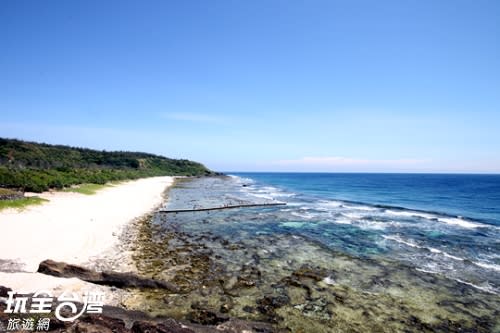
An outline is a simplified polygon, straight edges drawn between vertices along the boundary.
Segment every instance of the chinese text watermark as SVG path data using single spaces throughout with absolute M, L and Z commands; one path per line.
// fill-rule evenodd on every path
M 50 327 L 50 319 L 49 315 L 53 313 L 56 319 L 63 322 L 74 321 L 85 313 L 94 314 L 102 313 L 105 296 L 104 292 L 96 291 L 84 292 L 82 297 L 72 292 L 64 292 L 57 297 L 53 296 L 51 292 L 47 291 L 38 291 L 32 295 L 26 295 L 18 294 L 13 291 L 8 291 L 8 297 L 5 302 L 6 306 L 4 313 L 22 315 L 22 318 L 9 318 L 7 323 L 0 322 L 0 330 L 13 331 L 21 330 L 30 331 L 48 331 Z M 23 317 L 26 315 L 34 315 L 38 317 Z

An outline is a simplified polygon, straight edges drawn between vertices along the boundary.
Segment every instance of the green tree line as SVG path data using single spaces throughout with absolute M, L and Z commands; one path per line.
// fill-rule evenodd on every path
M 183 159 L 172 159 L 157 155 L 139 152 L 115 151 L 102 151 L 90 149 L 30 142 L 14 139 L 0 138 L 0 187 L 20 189 L 26 191 L 40 192 L 53 188 L 58 189 L 78 184 L 87 183 L 103 184 L 110 181 L 142 178 L 142 177 L 174 175 L 191 176 L 202 176 L 216 174 L 199 163 Z

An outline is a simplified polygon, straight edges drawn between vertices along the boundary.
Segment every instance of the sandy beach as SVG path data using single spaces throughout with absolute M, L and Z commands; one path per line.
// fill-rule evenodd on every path
M 164 192 L 173 182 L 173 177 L 155 177 L 130 181 L 105 188 L 92 196 L 69 192 L 48 192 L 38 195 L 50 201 L 38 206 L 31 206 L 21 211 L 11 209 L 0 211 L 0 223 L 2 238 L 0 245 L 0 284 L 21 292 L 28 292 L 43 288 L 44 289 L 56 290 L 60 288 L 78 289 L 89 285 L 76 279 L 64 279 L 51 277 L 36 273 L 39 263 L 46 259 L 76 264 L 83 264 L 96 259 L 103 254 L 111 255 L 119 241 L 118 237 L 124 226 L 154 209 L 162 202 Z

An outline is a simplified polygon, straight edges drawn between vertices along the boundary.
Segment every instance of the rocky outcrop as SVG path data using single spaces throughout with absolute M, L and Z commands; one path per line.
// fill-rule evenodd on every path
M 58 262 L 51 260 L 46 260 L 41 262 L 37 272 L 58 277 L 72 278 L 75 277 L 88 282 L 102 285 L 113 286 L 119 288 L 138 288 L 165 289 L 172 292 L 178 292 L 179 288 L 175 285 L 169 282 L 156 280 L 148 278 L 144 278 L 132 273 L 124 273 L 109 271 L 99 272 L 82 267 L 62 262 Z
M 12 289 L 2 286 L 0 286 L 0 297 L 6 297 L 8 296 L 8 292 L 11 291 L 12 291 Z
M 25 193 L 16 191 L 10 190 L 8 190 L 0 188 L 0 200 L 15 200 L 24 198 L 24 194 Z
M 265 323 L 248 321 L 226 317 L 222 320 L 211 321 L 211 324 L 205 324 L 181 321 L 170 318 L 154 318 L 143 312 L 126 310 L 121 308 L 109 306 L 104 306 L 102 314 L 85 314 L 74 321 L 70 322 L 63 322 L 47 314 L 50 319 L 49 332 L 66 333 L 232 333 L 255 332 L 265 333 L 280 332 L 276 330 L 269 324 Z M 6 306 L 4 302 L 0 300 L 0 328 L 7 325 L 9 318 L 14 315 L 5 313 Z M 19 314 L 14 318 L 28 318 L 33 317 L 29 314 Z M 0 292 L 4 295 L 11 289 L 0 286 Z M 220 318 L 218 314 L 212 314 L 210 313 L 208 317 Z M 11 332 L 25 332 L 18 330 L 11 330 Z M 83 304 L 76 304 L 79 309 Z

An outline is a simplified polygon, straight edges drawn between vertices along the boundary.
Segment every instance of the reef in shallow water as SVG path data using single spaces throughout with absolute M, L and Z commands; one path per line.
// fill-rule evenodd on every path
M 182 226 L 172 222 L 166 215 L 158 215 L 151 221 L 144 221 L 141 225 L 134 259 L 141 274 L 153 278 L 168 281 L 178 286 L 180 291 L 174 294 L 159 290 L 138 292 L 125 303 L 128 307 L 141 309 L 153 313 L 204 324 L 220 324 L 232 317 L 272 323 L 278 329 L 287 329 L 293 332 L 470 332 L 489 332 L 500 331 L 500 300 L 498 295 L 480 291 L 470 286 L 436 274 L 429 274 L 401 264 L 381 258 L 360 258 L 337 252 L 304 238 L 293 235 L 265 235 L 234 241 L 227 237 L 208 232 L 199 233 L 182 231 Z

